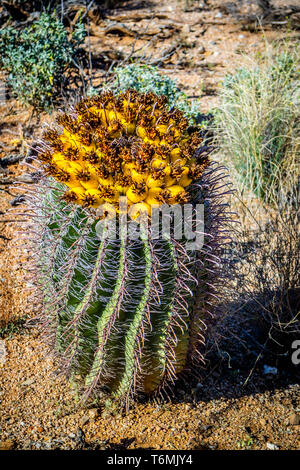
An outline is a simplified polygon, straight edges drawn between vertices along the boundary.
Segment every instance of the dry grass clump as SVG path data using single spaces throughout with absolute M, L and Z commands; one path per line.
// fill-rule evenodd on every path
M 257 55 L 253 58 L 244 58 L 242 67 L 234 74 L 230 74 L 225 78 L 220 93 L 220 108 L 216 111 L 217 139 L 221 154 L 227 157 L 241 187 L 241 193 L 245 189 L 252 191 L 254 195 L 266 203 L 274 203 L 287 197 L 290 191 L 296 186 L 299 179 L 300 165 L 299 159 L 300 143 L 300 113 L 299 100 L 300 96 L 299 65 L 299 46 L 293 46 L 287 39 L 283 46 L 266 44 L 266 49 L 264 55 Z

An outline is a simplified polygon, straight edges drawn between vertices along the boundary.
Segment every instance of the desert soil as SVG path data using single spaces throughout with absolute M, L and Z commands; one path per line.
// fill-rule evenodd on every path
M 54 358 L 45 353 L 41 337 L 37 331 L 23 327 L 7 333 L 0 343 L 0 449 L 198 449 L 299 449 L 300 398 L 299 370 L 290 366 L 290 358 L 277 358 L 260 347 L 264 342 L 248 334 L 252 327 L 246 324 L 240 325 L 236 316 L 231 323 L 231 330 L 218 350 L 213 351 L 199 381 L 192 378 L 189 386 L 178 386 L 172 399 L 164 403 L 149 402 L 135 403 L 128 413 L 120 413 L 96 401 L 83 405 L 78 402 L 76 395 L 65 378 L 57 373 L 57 365 Z M 134 45 L 133 57 L 146 55 L 149 63 L 159 62 L 163 73 L 175 78 L 189 97 L 200 97 L 200 109 L 205 113 L 218 104 L 217 89 L 226 73 L 234 71 L 240 64 L 242 54 L 250 55 L 263 50 L 265 40 L 281 39 L 285 36 L 284 26 L 264 25 L 264 33 L 245 22 L 235 20 L 220 1 L 194 2 L 194 7 L 183 8 L 185 2 L 155 0 L 146 2 L 128 1 L 125 7 L 110 11 L 105 19 L 91 15 L 90 36 L 85 45 L 91 52 L 96 64 L 93 69 L 93 85 L 99 84 L 112 62 L 129 54 L 132 49 L 136 32 L 140 34 Z M 0 320 L 4 323 L 13 318 L 30 318 L 32 313 L 26 292 L 27 284 L 24 271 L 24 262 L 31 253 L 20 254 L 15 224 L 9 222 L 11 209 L 17 204 L 15 187 L 9 182 L 22 180 L 28 171 L 18 163 L 0 169 L 0 282 L 2 289 L 0 300 Z M 11 98 L 1 109 L 0 138 L 0 157 L 4 158 L 12 154 L 26 154 L 26 148 L 39 133 L 40 123 L 50 118 L 42 116 L 39 120 Z M 275 2 L 282 8 L 287 2 Z M 18 208 L 22 219 L 22 203 Z M 241 331 L 251 338 L 242 338 Z

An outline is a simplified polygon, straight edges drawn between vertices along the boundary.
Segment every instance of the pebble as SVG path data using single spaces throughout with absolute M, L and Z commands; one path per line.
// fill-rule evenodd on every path
M 83 426 L 89 422 L 90 418 L 90 416 L 89 415 L 85 415 L 81 418 L 80 422 L 81 426 Z
M 276 445 L 272 443 L 267 442 L 266 447 L 267 445 L 267 449 L 272 450 L 279 450 L 279 447 Z
M 23 386 L 28 386 L 32 385 L 35 381 L 35 379 L 29 379 L 22 383 Z
M 1 341 L 0 339 L 0 367 L 4 365 L 6 360 L 6 350 L 4 341 Z
M 92 408 L 94 409 L 89 409 L 88 413 L 89 417 L 90 418 L 92 419 L 97 417 L 98 415 L 98 409 L 96 408 Z
M 190 32 L 190 26 L 191 25 L 185 24 L 182 29 L 182 32 L 185 34 L 189 34 Z
M 89 422 L 92 419 L 96 418 L 98 415 L 98 409 L 94 408 L 93 409 L 89 409 L 87 414 L 86 414 L 82 417 L 80 421 L 81 425 L 82 426 L 83 426 Z
M 299 425 L 300 423 L 300 415 L 295 413 L 290 416 L 289 421 L 290 425 Z

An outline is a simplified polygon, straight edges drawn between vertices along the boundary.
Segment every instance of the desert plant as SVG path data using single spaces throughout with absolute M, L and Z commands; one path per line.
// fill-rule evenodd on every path
M 0 30 L 0 67 L 8 73 L 8 84 L 24 105 L 28 104 L 40 109 L 49 110 L 60 95 L 61 89 L 67 82 L 66 71 L 72 67 L 72 62 L 78 51 L 78 47 L 83 41 L 86 33 L 83 25 L 79 22 L 69 40 L 64 26 L 54 14 L 42 13 L 39 20 L 35 22 L 30 26 L 20 31 L 10 27 Z
M 33 234 L 34 280 L 40 288 L 43 311 L 41 322 L 50 335 L 54 349 L 64 358 L 64 369 L 85 389 L 84 398 L 95 388 L 107 392 L 117 399 L 129 398 L 137 393 L 158 393 L 174 382 L 181 371 L 194 367 L 201 357 L 199 345 L 203 341 L 204 323 L 207 318 L 221 272 L 219 256 L 224 235 L 226 209 L 220 199 L 219 181 L 225 176 L 211 164 L 199 130 L 191 127 L 181 111 L 169 109 L 166 97 L 128 91 L 117 95 L 107 92 L 95 97 L 83 99 L 72 112 L 57 116 L 58 127 L 47 130 L 38 148 L 38 161 L 42 163 L 44 174 L 37 188 L 28 190 L 28 210 L 32 211 L 31 229 Z M 153 205 L 162 209 L 168 203 L 174 211 L 188 202 L 191 210 L 189 218 L 195 234 L 201 235 L 204 229 L 197 224 L 201 219 L 196 210 L 199 204 L 205 204 L 205 234 L 203 247 L 190 246 L 187 236 L 178 237 L 162 228 L 160 236 L 153 237 L 153 226 L 147 226 L 153 218 Z M 107 235 L 112 220 L 116 222 L 118 232 L 115 238 Z M 178 221 L 175 214 L 169 213 L 163 217 Z M 120 196 L 127 197 L 124 207 L 120 206 Z M 99 237 L 99 223 L 103 231 Z M 184 218 L 179 212 L 179 223 Z
M 299 61 L 298 50 L 294 48 L 287 42 L 283 49 L 267 47 L 265 54 L 245 63 L 237 72 L 226 77 L 220 90 L 220 109 L 216 110 L 217 138 L 221 153 L 227 155 L 235 169 L 240 183 L 244 188 L 249 189 L 266 203 L 275 203 L 285 197 L 297 184 L 299 176 L 299 161 L 298 157 L 300 146 L 299 81 Z

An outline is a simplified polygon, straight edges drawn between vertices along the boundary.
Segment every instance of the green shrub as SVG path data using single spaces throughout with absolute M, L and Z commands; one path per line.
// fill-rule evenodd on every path
M 217 134 L 218 141 L 221 152 L 229 157 L 238 174 L 242 186 L 250 190 L 258 197 L 267 203 L 273 203 L 289 193 L 296 184 L 299 173 L 299 161 L 298 157 L 300 145 L 299 76 L 297 50 L 291 50 L 287 47 L 283 52 L 276 49 L 252 61 L 250 66 L 240 68 L 235 74 L 227 75 L 223 83 L 220 94 L 220 108 L 216 112 Z
M 67 71 L 72 65 L 72 60 L 78 51 L 78 47 L 84 40 L 86 33 L 83 25 L 79 23 L 69 39 L 63 24 L 52 14 L 43 13 L 39 19 L 30 26 L 20 31 L 9 27 L 0 31 L 0 67 L 8 72 L 8 84 L 23 104 L 29 104 L 39 109 L 50 110 L 60 94 L 60 90 L 67 82 Z

